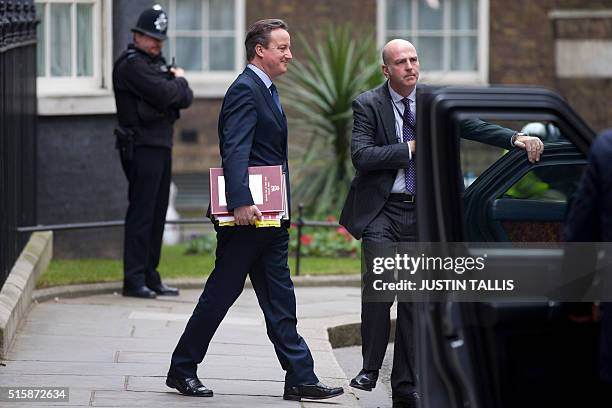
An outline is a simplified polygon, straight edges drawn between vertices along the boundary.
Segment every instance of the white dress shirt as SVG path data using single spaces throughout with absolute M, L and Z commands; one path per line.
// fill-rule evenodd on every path
M 258 76 L 262 81 L 270 93 L 271 93 L 270 86 L 271 86 L 273 82 L 265 72 L 255 65 L 250 63 L 246 66 L 258 75 L 256 76 Z

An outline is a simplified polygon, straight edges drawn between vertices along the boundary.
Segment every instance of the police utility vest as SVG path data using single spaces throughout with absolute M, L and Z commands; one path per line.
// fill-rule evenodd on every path
M 140 145 L 155 146 L 171 148 L 173 143 L 172 139 L 174 122 L 180 117 L 179 111 L 191 105 L 193 98 L 193 92 L 184 78 L 175 78 L 170 71 L 163 56 L 153 57 L 140 50 L 131 43 L 115 62 L 113 69 L 113 84 L 119 125 L 134 132 L 134 141 L 136 146 Z

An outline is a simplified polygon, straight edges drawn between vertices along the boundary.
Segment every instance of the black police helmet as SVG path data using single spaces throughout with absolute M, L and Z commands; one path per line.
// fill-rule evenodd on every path
M 167 39 L 166 35 L 168 23 L 168 19 L 167 15 L 160 5 L 154 5 L 153 7 L 142 12 L 139 17 L 136 26 L 131 29 L 131 31 L 140 33 L 159 40 L 163 41 Z

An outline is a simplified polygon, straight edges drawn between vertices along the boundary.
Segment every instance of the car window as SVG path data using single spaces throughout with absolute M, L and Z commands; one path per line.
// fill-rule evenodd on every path
M 460 138 L 461 163 L 463 178 L 465 188 L 469 187 L 481 174 L 508 151 L 502 148 L 471 140 Z
M 529 171 L 508 189 L 493 203 L 490 213 L 490 223 L 500 223 L 501 229 L 499 235 L 500 240 L 507 240 L 511 242 L 563 242 L 563 227 L 569 201 L 577 189 L 585 164 L 557 164 L 548 166 L 536 167 Z
M 502 156 L 509 151 L 508 149 L 486 143 L 480 141 L 467 139 L 465 133 L 461 135 L 460 142 L 462 171 L 464 184 L 466 188 L 484 171 L 494 163 Z M 568 139 L 564 136 L 556 125 L 551 121 L 516 121 L 488 119 L 483 119 L 484 123 L 499 127 L 502 132 L 519 132 L 540 138 L 545 145 L 561 143 L 570 143 Z M 497 133 L 493 129 L 492 134 Z
M 534 200 L 556 202 L 563 202 L 567 203 L 569 199 L 575 192 L 578 187 L 582 173 L 584 169 L 584 164 L 557 164 L 548 166 L 535 167 L 529 171 L 501 195 L 499 198 Z
M 540 138 L 545 144 L 550 143 L 554 143 L 565 142 L 569 143 L 569 141 L 562 133 L 556 125 L 556 124 L 551 121 L 536 121 L 532 122 L 525 123 L 521 128 L 521 132 L 532 136 L 536 136 Z
M 470 242 L 562 242 L 564 220 L 568 203 L 578 186 L 584 167 L 585 159 L 567 138 L 563 136 L 556 125 L 550 121 L 523 121 L 478 119 L 485 125 L 467 128 L 475 130 L 473 135 L 460 134 L 460 145 L 461 171 L 465 188 L 464 201 L 464 215 L 466 236 Z M 525 152 L 509 145 L 511 136 L 518 131 L 540 138 L 544 143 L 546 154 L 538 163 L 530 164 Z

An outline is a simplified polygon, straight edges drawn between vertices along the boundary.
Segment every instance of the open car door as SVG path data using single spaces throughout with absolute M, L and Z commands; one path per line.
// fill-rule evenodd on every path
M 489 253 L 487 264 L 503 268 L 547 268 L 559 261 L 562 251 L 529 251 L 529 242 L 560 242 L 567 208 L 580 180 L 589 146 L 595 134 L 564 100 L 550 91 L 534 88 L 493 87 L 489 88 L 421 88 L 417 90 L 417 212 L 419 241 L 449 243 L 455 242 L 486 243 Z M 509 298 L 482 302 L 458 302 L 452 297 L 439 301 L 417 303 L 415 323 L 417 367 L 423 407 L 463 407 L 496 408 L 572 406 L 586 406 L 597 377 L 597 323 L 591 320 L 577 322 L 571 318 L 573 305 L 536 299 L 529 301 Z M 542 129 L 556 128 L 555 133 L 539 135 L 546 146 L 539 163 L 531 164 L 521 149 L 483 153 L 471 154 L 459 134 L 460 121 L 474 118 L 520 131 L 527 124 L 540 124 Z M 477 244 L 470 250 L 479 253 Z

